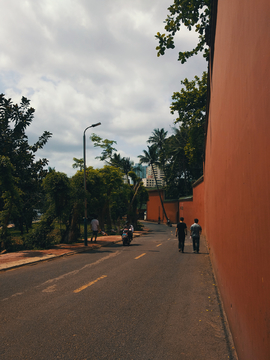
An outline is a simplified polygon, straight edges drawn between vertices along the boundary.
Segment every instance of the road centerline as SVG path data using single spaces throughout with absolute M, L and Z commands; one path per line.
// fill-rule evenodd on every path
M 46 281 L 41 284 L 36 286 L 36 287 L 45 286 L 52 283 L 62 280 L 68 277 L 68 276 L 72 276 L 77 275 L 80 271 L 85 270 L 98 265 L 104 261 L 105 261 L 114 257 L 121 254 L 121 252 L 119 251 L 114 252 L 116 253 L 112 253 L 107 256 L 105 256 L 96 261 L 92 263 L 87 264 L 80 268 L 63 274 L 55 278 L 50 279 Z
M 147 254 L 145 253 L 144 253 L 140 255 L 135 258 L 136 259 L 138 259 Z
M 95 280 L 88 283 L 89 284 L 84 285 L 77 289 L 72 292 L 77 293 L 87 288 L 101 280 L 107 277 L 107 275 L 104 275 L 100 277 Z

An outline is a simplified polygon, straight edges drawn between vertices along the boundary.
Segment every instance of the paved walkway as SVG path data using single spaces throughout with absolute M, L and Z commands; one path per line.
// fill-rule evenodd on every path
M 117 243 L 122 241 L 120 235 L 113 235 L 111 236 L 106 236 L 98 237 L 96 242 L 91 242 L 88 238 L 88 246 L 84 246 L 84 242 L 73 244 L 60 244 L 50 249 L 46 250 L 27 250 L 15 252 L 0 254 L 0 271 L 4 271 L 10 269 L 22 266 L 63 256 L 71 255 L 80 252 L 89 251 L 87 250 L 95 249 L 106 246 L 112 243 Z M 136 231 L 133 236 L 136 237 L 140 236 L 148 231 L 146 228 L 144 231 Z

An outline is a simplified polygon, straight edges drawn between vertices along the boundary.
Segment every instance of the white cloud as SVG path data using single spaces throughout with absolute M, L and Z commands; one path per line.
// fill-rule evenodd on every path
M 154 128 L 164 128 L 169 131 L 176 116 L 171 115 L 169 107 L 172 93 L 181 89 L 180 81 L 186 77 L 190 79 L 206 70 L 206 62 L 200 56 L 191 59 L 184 66 L 177 62 L 177 51 L 191 49 L 196 42 L 197 35 L 184 29 L 177 35 L 177 49 L 167 52 L 165 56 L 157 58 L 155 48 L 158 44 L 154 37 L 157 31 L 163 32 L 163 21 L 167 15 L 167 8 L 173 0 L 139 0 L 135 1 L 121 0 L 57 0 L 10 0 L 2 4 L 0 16 L 1 27 L 0 40 L 0 91 L 12 98 L 14 102 L 19 102 L 22 95 L 28 97 L 36 110 L 34 122 L 29 129 L 29 139 L 34 143 L 44 130 L 52 131 L 53 136 L 39 155 L 49 159 L 49 165 L 70 175 L 74 174 L 72 157 L 82 158 L 82 131 L 89 125 L 100 121 L 102 125 L 92 130 L 102 137 L 117 141 L 116 149 L 123 155 L 135 160 L 147 145 L 146 141 Z M 88 165 L 102 166 L 95 158 L 99 152 L 88 139 L 87 145 L 88 151 L 87 157 Z M 91 133 L 90 128 L 87 132 L 87 138 Z

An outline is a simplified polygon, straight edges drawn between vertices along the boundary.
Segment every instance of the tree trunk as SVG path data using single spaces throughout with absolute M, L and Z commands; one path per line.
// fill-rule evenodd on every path
M 160 192 L 156 177 L 155 170 L 154 172 L 153 164 L 151 164 L 152 172 L 153 170 L 154 177 L 156 184 L 160 199 L 160 200 L 164 214 L 166 218 L 166 219 L 168 223 L 168 218 L 165 210 L 162 198 Z
M 80 231 L 79 225 L 77 225 L 81 222 L 79 220 L 80 218 L 79 207 L 78 203 L 74 203 L 73 208 L 72 217 L 70 227 L 68 233 L 68 243 L 72 243 L 77 242 L 79 237 Z

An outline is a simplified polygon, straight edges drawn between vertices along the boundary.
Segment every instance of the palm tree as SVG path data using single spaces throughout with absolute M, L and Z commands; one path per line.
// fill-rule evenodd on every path
M 131 158 L 127 158 L 125 157 L 121 158 L 121 155 L 116 153 L 114 153 L 112 157 L 111 156 L 110 161 L 107 161 L 108 164 L 112 166 L 116 167 L 122 170 L 125 175 L 127 179 L 127 183 L 130 184 L 128 173 L 133 170 L 133 168 L 134 162 L 129 159 Z
M 112 157 L 110 157 L 110 161 L 106 161 L 108 164 L 109 165 L 119 168 L 121 168 L 122 164 L 122 159 L 120 154 L 114 153 Z
M 130 184 L 130 182 L 129 178 L 128 173 L 133 170 L 133 168 L 134 162 L 129 159 L 131 158 L 127 158 L 123 157 L 122 160 L 122 170 L 126 176 L 128 184 Z
M 74 157 L 73 159 L 74 163 L 72 166 L 74 168 L 79 168 L 80 172 L 81 171 L 83 170 L 84 162 L 82 158 L 80 159 L 78 159 Z
M 164 128 L 160 129 L 154 129 L 151 136 L 149 138 L 147 142 L 150 143 L 154 144 L 160 148 L 162 148 L 168 132 L 164 130 Z
M 174 128 L 174 135 L 170 137 L 169 146 L 169 151 L 171 158 L 171 163 L 170 172 L 173 174 L 178 171 L 180 177 L 184 176 L 184 194 L 187 195 L 189 190 L 188 183 L 188 160 L 185 153 L 185 147 L 187 143 L 188 139 L 187 138 L 187 134 L 184 128 Z
M 168 219 L 164 206 L 163 201 L 161 197 L 160 191 L 157 180 L 156 175 L 155 168 L 154 170 L 154 165 L 159 166 L 160 164 L 158 160 L 158 156 L 157 147 L 156 145 L 151 145 L 153 146 L 148 147 L 148 151 L 144 150 L 143 149 L 143 154 L 145 155 L 141 155 L 137 156 L 140 158 L 140 164 L 146 163 L 149 166 L 151 166 L 152 172 L 153 172 L 156 185 L 160 199 L 161 205 L 165 216 L 168 223 Z
M 168 132 L 164 130 L 164 128 L 160 129 L 154 129 L 152 133 L 152 134 L 147 141 L 149 143 L 156 146 L 158 151 L 158 155 L 161 167 L 164 171 L 165 163 L 165 143 L 166 137 Z
M 134 162 L 129 159 L 131 158 L 127 158 L 125 157 L 121 158 L 121 154 L 114 153 L 112 157 L 110 158 L 110 162 L 107 161 L 108 164 L 115 167 L 119 168 L 125 175 L 126 176 L 128 185 L 130 186 L 133 192 L 133 195 L 131 200 L 129 203 L 127 211 L 128 219 L 130 223 L 130 214 L 134 201 L 136 197 L 141 184 L 141 179 L 137 177 L 134 172 L 133 176 L 130 174 L 134 183 L 132 187 L 130 185 L 129 173 L 133 171 L 134 169 L 133 164 L 134 166 Z M 137 225 L 137 220 L 135 220 L 134 225 L 135 229 Z

